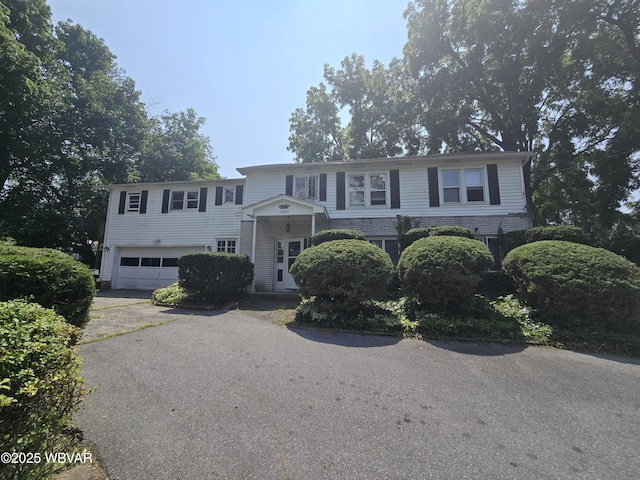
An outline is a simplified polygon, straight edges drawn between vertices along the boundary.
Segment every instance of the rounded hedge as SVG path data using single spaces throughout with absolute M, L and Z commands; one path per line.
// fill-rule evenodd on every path
M 525 232 L 526 243 L 530 243 L 547 240 L 559 240 L 585 244 L 589 244 L 589 241 L 583 229 L 577 226 L 559 225 L 554 226 L 542 226 L 529 228 Z
M 52 310 L 22 301 L 0 302 L 0 338 L 2 342 L 0 349 L 0 438 L 4 452 L 45 452 L 53 450 L 55 439 L 71 421 L 85 392 L 80 374 L 81 361 L 72 345 L 80 330 L 69 324 Z M 47 478 L 53 464 L 41 461 L 41 463 L 3 465 L 4 478 Z
M 344 307 L 354 307 L 366 301 L 381 297 L 386 291 L 387 283 L 393 273 L 393 264 L 388 254 L 378 247 L 367 242 L 347 240 L 334 240 L 306 249 L 297 257 L 290 270 L 296 283 L 300 288 L 300 294 L 305 298 L 314 297 L 325 302 L 333 302 Z
M 474 234 L 470 229 L 458 226 L 431 226 L 427 227 L 412 228 L 403 234 L 400 239 L 400 245 L 403 250 L 420 238 L 425 238 L 431 236 L 456 236 L 474 239 Z
M 87 266 L 56 250 L 4 245 L 0 245 L 0 301 L 22 298 L 26 298 L 47 308 L 52 308 L 72 325 L 82 327 L 89 321 L 89 313 L 95 292 L 95 281 L 91 272 Z
M 417 240 L 403 251 L 400 257 L 397 268 L 399 277 L 406 291 L 418 298 L 421 303 L 437 307 L 444 308 L 452 301 L 462 299 L 473 294 L 480 280 L 479 274 L 487 269 L 493 264 L 494 260 L 488 248 L 480 241 L 462 237 L 448 236 L 434 236 Z
M 310 238 L 310 245 L 316 246 L 322 243 L 330 241 L 351 239 L 358 240 L 366 240 L 365 234 L 361 231 L 348 229 L 331 229 L 318 232 Z
M 217 304 L 235 299 L 245 294 L 254 277 L 254 265 L 247 256 L 238 254 L 215 252 L 213 253 L 198 253 L 183 255 L 178 260 L 179 286 L 187 291 L 190 297 L 196 301 Z
M 586 245 L 557 240 L 531 243 L 512 250 L 502 263 L 506 273 L 513 276 L 526 302 L 533 308 L 540 319 L 555 325 L 579 325 L 618 330 L 638 330 L 640 326 L 640 270 L 635 264 L 616 254 L 607 250 Z

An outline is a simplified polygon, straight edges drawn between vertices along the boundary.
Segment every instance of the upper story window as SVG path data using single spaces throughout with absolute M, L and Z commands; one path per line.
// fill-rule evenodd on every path
M 318 200 L 318 175 L 309 175 L 307 176 L 294 176 L 294 197 L 301 199 Z
M 444 203 L 485 202 L 485 190 L 483 169 L 477 168 L 472 169 L 456 170 L 442 170 L 442 198 Z
M 224 202 L 227 203 L 234 203 L 235 195 L 235 188 L 225 188 L 224 193 Z
M 137 193 L 130 193 L 128 194 L 127 203 L 127 211 L 130 212 L 139 212 L 140 210 L 140 205 L 141 195 L 138 191 Z
M 196 191 L 171 191 L 171 210 L 196 209 L 198 208 L 199 197 L 199 193 Z
M 349 206 L 378 206 L 387 204 L 387 183 L 386 174 L 382 173 L 378 174 L 363 174 L 349 175 Z

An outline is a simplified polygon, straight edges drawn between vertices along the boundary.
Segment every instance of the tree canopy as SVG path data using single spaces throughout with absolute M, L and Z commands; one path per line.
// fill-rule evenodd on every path
M 527 198 L 536 223 L 574 223 L 596 236 L 605 236 L 632 218 L 619 210 L 639 186 L 640 120 L 638 73 L 640 66 L 640 0 L 582 0 L 571 2 L 560 0 L 414 0 L 405 11 L 408 39 L 401 59 L 393 59 L 387 68 L 378 61 L 368 70 L 362 57 L 354 54 L 344 59 L 340 71 L 325 65 L 324 83 L 309 90 L 306 109 L 297 109 L 291 117 L 289 147 L 298 162 L 471 151 L 532 151 L 532 161 L 524 167 Z
M 73 248 L 89 261 L 93 258 L 92 243 L 99 239 L 99 230 L 105 216 L 107 200 L 104 184 L 137 181 L 187 180 L 193 178 L 216 178 L 218 173 L 209 139 L 198 132 L 206 120 L 191 110 L 149 118 L 134 81 L 118 68 L 115 57 L 101 39 L 78 24 L 62 22 L 55 26 L 51 23 L 51 12 L 44 0 L 0 0 L 0 153 L 0 237 L 12 237 L 19 245 Z

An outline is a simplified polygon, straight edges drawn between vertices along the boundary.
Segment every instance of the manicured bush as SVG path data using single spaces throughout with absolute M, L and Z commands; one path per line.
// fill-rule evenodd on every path
M 557 326 L 587 326 L 599 329 L 611 329 L 619 331 L 636 330 L 640 327 L 640 269 L 634 264 L 620 256 L 606 250 L 576 243 L 561 241 L 540 241 L 516 248 L 509 253 L 503 263 L 506 273 L 513 276 L 527 304 L 534 309 L 539 319 Z
M 434 236 L 417 240 L 403 251 L 397 266 L 399 277 L 404 287 L 408 293 L 418 298 L 420 302 L 427 306 L 438 309 L 444 309 L 451 301 L 460 300 L 473 294 L 480 280 L 479 274 L 491 266 L 494 260 L 488 248 L 480 241 L 462 237 L 442 236 Z
M 316 246 L 322 243 L 330 241 L 339 240 L 353 239 L 358 240 L 366 240 L 365 234 L 357 230 L 343 229 L 331 229 L 329 230 L 320 231 L 310 238 L 310 245 Z
M 589 241 L 583 229 L 575 226 L 561 225 L 555 226 L 545 226 L 533 227 L 526 230 L 525 235 L 526 242 L 529 243 L 546 240 L 560 240 L 583 244 L 589 244 Z
M 334 240 L 306 249 L 299 255 L 289 271 L 300 288 L 300 294 L 304 297 L 317 297 L 319 301 L 332 303 L 338 308 L 348 308 L 355 307 L 366 301 L 381 297 L 386 291 L 387 283 L 393 272 L 393 265 L 388 254 L 379 248 L 367 242 L 347 240 Z
M 87 266 L 56 250 L 0 245 L 0 301 L 22 298 L 26 298 L 47 308 L 51 308 L 73 325 L 82 327 L 89 321 L 89 312 L 95 293 L 95 282 L 92 274 Z
M 187 291 L 195 301 L 209 303 L 216 305 L 238 298 L 245 294 L 253 279 L 254 273 L 254 266 L 246 255 L 217 252 L 215 253 L 199 253 L 183 255 L 178 259 L 179 275 L 179 286 Z
M 81 360 L 72 347 L 75 338 L 79 333 L 79 329 L 69 324 L 53 310 L 19 300 L 0 303 L 0 439 L 3 452 L 26 452 L 36 453 L 53 452 L 58 436 L 71 420 L 84 393 L 83 382 L 79 375 Z M 1 466 L 3 478 L 47 478 L 53 464 L 47 463 L 43 457 L 41 463 L 8 463 Z
M 166 287 L 155 290 L 152 294 L 152 299 L 155 304 L 174 306 L 188 304 L 194 301 L 187 290 L 179 286 L 177 282 Z
M 403 250 L 420 238 L 425 238 L 431 236 L 456 236 L 474 239 L 474 234 L 470 229 L 458 226 L 430 226 L 428 227 L 414 228 L 409 230 L 401 236 L 400 241 L 401 250 Z

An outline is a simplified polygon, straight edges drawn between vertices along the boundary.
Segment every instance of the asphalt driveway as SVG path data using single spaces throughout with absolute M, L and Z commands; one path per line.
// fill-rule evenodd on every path
M 76 419 L 87 440 L 96 444 L 97 454 L 112 480 L 175 479 L 622 479 L 640 478 L 640 362 L 618 357 L 607 358 L 550 349 L 439 343 L 383 337 L 288 329 L 234 311 L 228 312 L 172 312 L 183 317 L 165 324 L 81 346 L 87 385 L 95 388 Z M 132 302 L 129 315 L 150 306 Z

